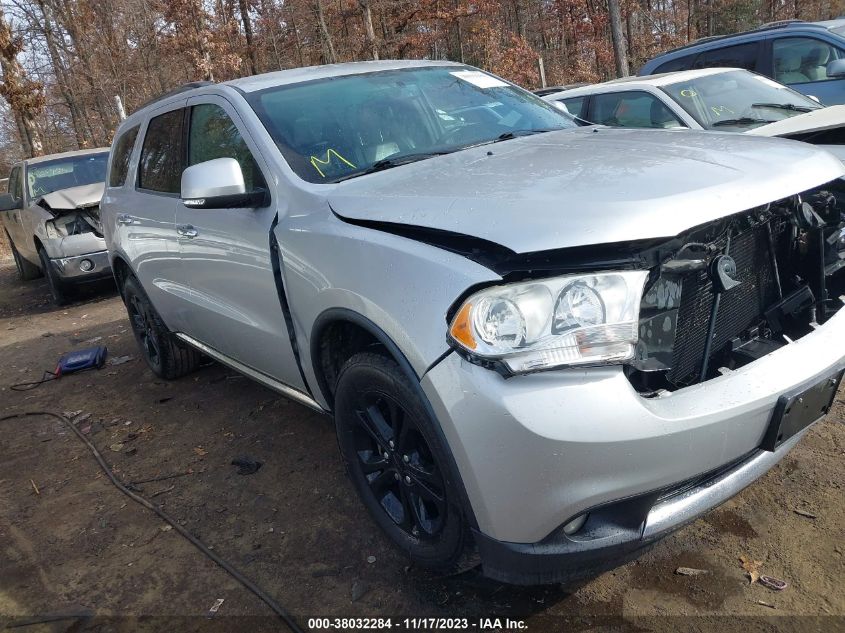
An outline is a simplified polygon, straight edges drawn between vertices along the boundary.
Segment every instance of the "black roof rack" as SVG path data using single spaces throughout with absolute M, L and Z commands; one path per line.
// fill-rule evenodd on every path
M 532 90 L 533 93 L 538 96 L 546 96 L 554 93 L 577 88 L 589 85 L 588 83 L 580 82 L 581 83 L 576 83 L 554 86 Z
M 216 84 L 212 81 L 193 81 L 181 85 L 163 94 L 153 98 L 147 101 L 137 108 L 139 110 L 144 108 L 152 104 L 178 94 L 198 88 Z
M 660 56 L 682 50 L 708 42 L 721 40 L 758 32 L 784 28 L 797 23 L 812 27 L 824 28 L 812 23 L 806 22 L 802 20 L 792 19 L 794 20 L 785 20 L 767 23 L 756 28 L 738 33 L 708 36 L 703 37 L 678 47 L 666 51 Z

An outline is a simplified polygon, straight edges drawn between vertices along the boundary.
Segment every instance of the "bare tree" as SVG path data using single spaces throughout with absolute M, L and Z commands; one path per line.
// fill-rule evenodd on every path
M 20 37 L 15 36 L 1 8 L 0 9 L 0 65 L 3 75 L 0 85 L 0 95 L 6 99 L 12 111 L 24 150 L 29 157 L 43 155 L 43 145 L 40 133 L 36 124 L 36 116 L 43 108 L 45 102 L 41 84 L 28 79 L 16 57 L 23 49 L 23 44 Z
M 372 12 L 371 5 L 369 0 L 359 0 L 359 4 L 362 10 L 366 36 L 371 52 L 372 58 L 375 60 L 379 60 L 379 52 L 372 20 Z
M 257 69 L 258 65 L 256 59 L 256 54 L 254 46 L 254 41 L 247 0 L 239 0 L 239 8 L 245 35 L 249 65 L 250 74 L 257 74 Z
M 82 148 L 88 144 L 84 134 L 83 117 L 68 78 L 68 71 L 60 55 L 58 38 L 55 32 L 55 25 L 51 7 L 43 0 L 36 0 L 41 12 L 40 28 L 43 34 L 56 81 L 57 86 L 69 110 L 77 147 Z
M 629 75 L 629 69 L 627 53 L 627 48 L 624 37 L 619 0 L 607 0 L 612 43 L 617 77 L 624 77 Z
M 337 63 L 338 59 L 331 36 L 326 23 L 322 2 L 321 0 L 314 0 L 315 4 L 315 11 L 317 15 L 321 37 L 323 45 L 325 61 L 328 63 Z

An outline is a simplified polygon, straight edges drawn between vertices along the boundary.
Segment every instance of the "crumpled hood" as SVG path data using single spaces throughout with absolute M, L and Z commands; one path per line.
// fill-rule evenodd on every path
M 829 153 L 804 143 L 727 133 L 596 128 L 581 128 L 531 136 L 479 147 L 367 175 L 337 184 L 326 196 L 331 207 L 341 218 L 412 225 L 465 234 L 492 241 L 519 253 L 622 241 L 673 236 L 697 225 L 798 193 L 845 175 L 843 164 Z
M 103 195 L 104 189 L 104 182 L 96 183 L 63 189 L 42 196 L 41 199 L 50 209 L 59 210 L 70 210 L 95 206 L 99 204 Z
M 755 128 L 746 132 L 747 134 L 770 137 L 821 131 L 833 129 L 845 126 L 845 105 L 836 105 L 815 110 Z

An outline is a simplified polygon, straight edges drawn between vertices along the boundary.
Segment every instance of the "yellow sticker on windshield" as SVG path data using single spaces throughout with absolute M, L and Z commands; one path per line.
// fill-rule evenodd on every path
M 710 105 L 710 109 L 716 116 L 720 116 L 726 113 L 730 114 L 734 114 L 734 112 L 725 106 L 721 105 L 715 105 L 711 106 Z
M 319 165 L 326 166 L 330 165 L 333 157 L 336 158 L 345 164 L 352 168 L 356 167 L 355 165 L 346 159 L 333 149 L 327 149 L 325 160 L 322 160 L 315 156 L 310 156 L 310 161 L 313 167 L 317 170 L 321 177 L 326 177 Z
M 698 95 L 697 94 L 694 90 L 690 89 L 683 89 L 685 90 L 681 90 L 680 95 L 684 97 L 691 98 L 695 97 Z

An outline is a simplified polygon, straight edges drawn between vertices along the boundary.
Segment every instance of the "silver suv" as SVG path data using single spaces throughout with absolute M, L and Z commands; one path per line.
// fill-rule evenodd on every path
M 459 570 L 480 561 L 486 575 L 512 583 L 553 583 L 613 565 L 732 496 L 775 464 L 830 407 L 845 367 L 843 164 L 825 151 L 796 142 L 721 134 L 580 127 L 543 100 L 501 79 L 465 65 L 439 62 L 374 62 L 289 70 L 169 94 L 126 119 L 115 136 L 103 206 L 106 241 L 135 335 L 152 371 L 174 379 L 196 368 L 204 354 L 318 411 L 332 415 L 350 479 L 374 520 L 416 563 L 441 570 Z

